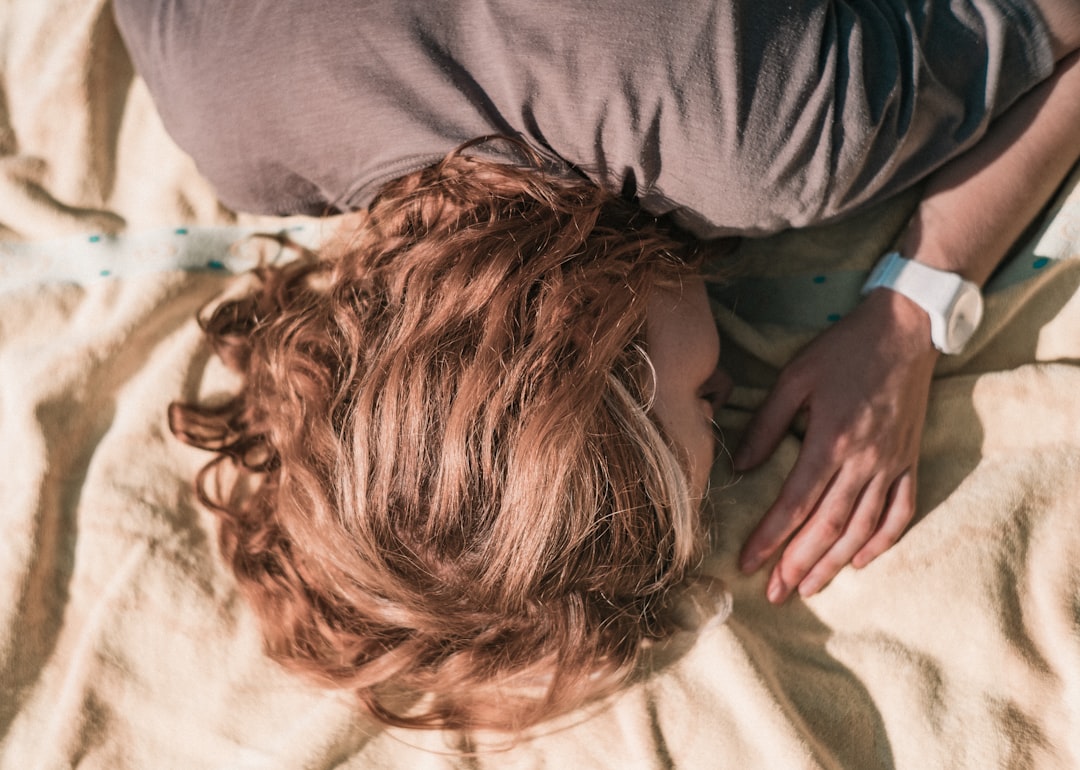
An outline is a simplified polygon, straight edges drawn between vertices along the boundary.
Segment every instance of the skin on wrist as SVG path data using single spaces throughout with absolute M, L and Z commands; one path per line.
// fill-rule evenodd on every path
M 887 319 L 882 327 L 883 331 L 907 342 L 911 346 L 898 351 L 902 355 L 913 357 L 932 354 L 935 360 L 940 353 L 933 344 L 931 336 L 931 323 L 928 313 L 914 301 L 900 293 L 884 287 L 879 287 L 866 296 L 864 303 L 878 306 L 871 309 L 882 318 Z

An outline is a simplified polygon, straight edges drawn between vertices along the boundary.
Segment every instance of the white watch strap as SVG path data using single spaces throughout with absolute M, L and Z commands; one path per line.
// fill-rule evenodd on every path
M 967 339 L 955 341 L 949 339 L 948 325 L 958 297 L 966 291 L 978 291 L 978 287 L 955 273 L 937 269 L 903 257 L 900 253 L 894 251 L 885 255 L 873 269 L 862 289 L 864 295 L 880 287 L 886 287 L 903 295 L 917 304 L 927 312 L 931 323 L 931 342 L 941 351 L 955 354 Z M 977 317 L 973 325 L 979 324 Z
M 890 288 L 908 297 L 932 314 L 936 312 L 943 315 L 947 312 L 964 279 L 956 273 L 940 270 L 903 257 L 897 252 L 889 252 L 875 267 L 863 288 L 862 293 L 867 294 L 875 288 L 883 286 Z

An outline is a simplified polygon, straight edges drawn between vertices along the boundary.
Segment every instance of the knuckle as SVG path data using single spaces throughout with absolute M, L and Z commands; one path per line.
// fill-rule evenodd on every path
M 774 532 L 777 537 L 785 537 L 804 523 L 812 512 L 813 504 L 810 495 L 806 494 L 804 490 L 794 484 L 789 477 L 772 508 L 766 515 L 765 519 L 772 523 L 769 531 Z
M 868 541 L 874 533 L 876 526 L 876 520 L 869 517 L 856 517 L 848 524 L 847 533 L 853 540 L 859 543 L 864 543 Z
M 822 539 L 831 543 L 839 539 L 844 533 L 847 527 L 848 521 L 847 517 L 831 513 L 824 516 L 817 526 L 818 533 Z
M 828 446 L 826 455 L 827 459 L 830 464 L 839 464 L 844 460 L 851 456 L 854 441 L 847 431 L 839 430 L 832 435 L 828 442 Z
M 914 497 L 910 496 L 905 496 L 904 498 L 894 502 L 893 508 L 896 513 L 898 518 L 902 519 L 906 522 L 911 520 L 915 514 L 916 506 Z
M 892 452 L 884 441 L 874 441 L 864 446 L 860 459 L 865 470 L 875 470 L 883 467 L 892 456 Z
M 894 528 L 889 528 L 883 533 L 888 546 L 890 547 L 898 542 L 906 531 L 906 522 L 901 522 Z
M 798 557 L 783 558 L 779 565 L 779 570 L 781 578 L 786 585 L 790 586 L 794 586 L 801 582 L 814 565 Z
M 866 436 L 856 429 L 840 426 L 833 430 L 827 440 L 827 456 L 830 463 L 836 466 L 845 465 L 867 478 L 887 464 L 890 454 L 887 447 L 874 436 Z
M 879 554 L 884 552 L 896 544 L 900 539 L 905 529 L 905 526 L 890 526 L 883 529 L 876 535 L 872 544 L 875 551 Z
M 914 506 L 906 506 L 895 517 L 898 525 L 896 531 L 894 543 L 901 535 L 914 518 L 915 510 Z

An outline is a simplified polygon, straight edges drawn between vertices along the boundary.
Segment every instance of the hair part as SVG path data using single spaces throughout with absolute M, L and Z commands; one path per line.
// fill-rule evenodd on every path
M 670 632 L 663 605 L 700 556 L 704 531 L 683 463 L 650 413 L 653 386 L 644 346 L 645 311 L 652 288 L 677 282 L 695 268 L 684 245 L 641 211 L 584 181 L 551 177 L 537 169 L 503 166 L 455 152 L 438 164 L 389 183 L 351 232 L 285 266 L 259 268 L 252 292 L 220 303 L 200 321 L 215 351 L 243 376 L 243 390 L 223 405 L 172 404 L 169 425 L 182 441 L 218 453 L 197 475 L 197 498 L 220 518 L 220 548 L 261 622 L 270 655 L 324 683 L 352 690 L 375 718 L 396 726 L 519 730 L 610 692 L 633 672 L 644 640 Z

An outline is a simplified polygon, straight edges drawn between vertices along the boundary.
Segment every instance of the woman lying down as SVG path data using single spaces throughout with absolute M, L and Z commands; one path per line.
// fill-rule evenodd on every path
M 1080 155 L 1080 6 L 1073 0 L 884 0 L 860 5 L 699 0 L 677 4 L 458 2 L 251 2 L 221 6 L 206 0 L 116 1 L 117 21 L 170 131 L 234 208 L 270 214 L 356 212 L 332 246 L 284 267 L 264 267 L 251 294 L 222 302 L 203 321 L 212 346 L 245 377 L 243 389 L 228 404 L 175 404 L 170 417 L 180 439 L 218 453 L 199 476 L 200 499 L 221 518 L 220 548 L 261 620 L 270 654 L 329 685 L 351 689 L 373 716 L 397 726 L 520 729 L 613 691 L 633 670 L 644 641 L 668 632 L 667 599 L 692 574 L 705 546 L 701 508 L 714 455 L 712 415 L 729 388 L 694 246 L 686 237 L 753 236 L 842 217 L 930 177 L 924 198 L 898 244 L 871 275 L 863 302 L 789 362 L 734 453 L 738 470 L 764 462 L 800 411 L 809 420 L 799 459 L 740 554 L 745 573 L 769 566 L 768 599 L 814 594 L 848 564 L 861 568 L 897 541 L 913 517 L 919 443 L 935 361 L 964 347 L 982 313 L 979 287 Z

